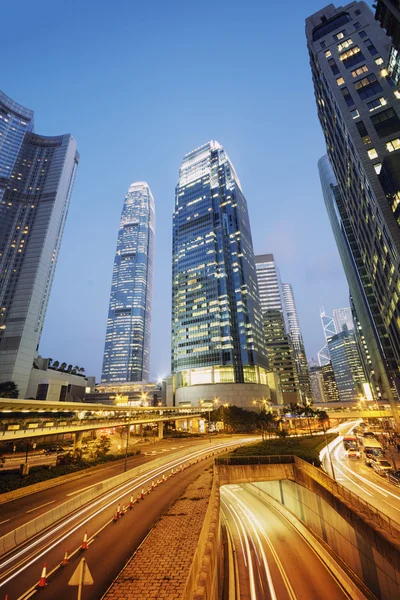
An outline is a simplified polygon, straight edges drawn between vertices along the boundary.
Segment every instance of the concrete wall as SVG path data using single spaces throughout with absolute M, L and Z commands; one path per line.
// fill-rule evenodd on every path
M 335 482 L 323 472 L 295 457 L 294 464 L 259 464 L 249 465 L 227 464 L 227 459 L 216 459 L 221 484 L 232 483 L 253 483 L 287 508 L 335 553 L 375 595 L 378 599 L 389 600 L 400 597 L 400 527 L 392 522 L 384 515 Z M 277 461 L 278 457 L 269 457 Z
M 200 400 L 208 401 L 212 402 L 215 398 L 219 398 L 219 406 L 227 402 L 242 408 L 253 409 L 253 400 L 270 399 L 270 391 L 268 385 L 247 383 L 246 384 L 224 383 L 220 384 L 203 384 L 177 388 L 175 394 L 175 405 L 178 406 L 182 403 L 189 403 L 194 406 L 198 405 Z
M 28 398 L 36 398 L 37 391 L 39 383 L 46 383 L 49 385 L 46 400 L 59 402 L 60 398 L 61 387 L 71 385 L 77 388 L 75 396 L 79 397 L 79 401 L 83 401 L 87 384 L 87 379 L 84 377 L 52 369 L 41 369 L 33 368 L 31 372 L 27 389 L 26 396 Z M 72 401 L 75 399 L 67 396 L 66 401 Z

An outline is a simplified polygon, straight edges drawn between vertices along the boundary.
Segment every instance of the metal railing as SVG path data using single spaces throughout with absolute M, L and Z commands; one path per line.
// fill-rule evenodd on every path
M 222 466 L 258 465 L 285 464 L 291 464 L 295 463 L 295 456 L 291 455 L 271 455 L 269 456 L 253 456 L 239 457 L 241 456 L 233 457 L 219 457 L 215 459 L 215 464 Z

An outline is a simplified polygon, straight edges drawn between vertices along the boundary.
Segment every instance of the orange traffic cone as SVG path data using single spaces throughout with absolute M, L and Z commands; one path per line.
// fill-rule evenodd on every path
M 165 479 L 165 475 L 163 472 L 162 482 L 165 482 L 166 478 Z
M 41 576 L 39 582 L 37 586 L 38 588 L 42 588 L 47 586 L 47 576 L 46 563 L 45 561 L 42 569 Z
M 132 494 L 130 498 L 129 509 L 132 510 L 134 502 L 133 497 L 133 496 Z
M 144 499 L 145 493 L 144 488 L 142 488 L 141 497 L 142 501 Z
M 113 517 L 113 523 L 116 523 L 118 520 L 118 515 L 117 511 L 116 511 Z
M 87 531 L 85 531 L 85 532 L 81 547 L 81 551 L 84 551 L 88 549 L 87 535 Z
M 184 471 L 183 470 L 183 467 L 181 463 L 180 468 L 180 472 Z
M 154 491 L 155 487 L 155 484 L 153 479 L 151 486 L 152 491 Z
M 65 566 L 67 565 L 69 561 L 68 560 L 68 553 L 69 552 L 65 551 L 63 561 L 62 559 L 61 566 Z
M 121 513 L 120 508 L 120 504 L 118 504 L 117 509 L 117 515 L 119 519 L 120 516 L 120 511 Z

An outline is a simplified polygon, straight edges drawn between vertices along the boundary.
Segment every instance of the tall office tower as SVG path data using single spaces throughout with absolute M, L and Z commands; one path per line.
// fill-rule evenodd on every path
M 79 158 L 76 149 L 76 141 L 69 135 L 49 137 L 33 133 L 33 112 L 21 106 L 0 91 L 0 381 L 12 380 L 18 385 L 20 397 L 24 397 L 39 343 L 70 200 Z
M 102 383 L 147 382 L 149 377 L 152 297 L 155 226 L 155 217 L 154 200 L 148 184 L 144 182 L 137 182 L 131 184 L 125 197 L 121 217 L 114 263 L 102 371 Z
M 289 283 L 283 283 L 282 286 L 284 302 L 288 322 L 289 332 L 293 343 L 294 351 L 294 355 L 297 368 L 300 392 L 303 400 L 311 400 L 313 396 L 312 392 L 307 360 L 304 343 L 301 331 L 295 302 L 292 287 Z
M 264 325 L 267 352 L 270 368 L 278 374 L 280 381 L 283 403 L 297 402 L 301 399 L 299 391 L 299 378 L 295 353 L 294 342 L 290 335 L 289 321 L 284 299 L 284 294 L 279 271 L 272 254 L 256 255 L 255 259 L 257 278 Z M 308 392 L 309 398 L 311 392 Z
M 318 362 L 321 367 L 331 361 L 330 360 L 329 352 L 327 343 L 329 338 L 337 333 L 335 324 L 333 318 L 325 313 L 323 308 L 320 313 L 320 317 L 325 339 L 325 344 L 318 352 Z
M 325 399 L 324 388 L 324 382 L 322 370 L 322 366 L 314 365 L 310 367 L 310 379 L 313 396 L 315 403 L 322 403 L 330 400 Z
M 355 2 L 336 9 L 332 4 L 307 19 L 306 32 L 319 116 L 325 137 L 329 157 L 340 193 L 340 202 L 336 203 L 354 263 L 393 382 L 399 387 L 400 344 L 400 278 L 399 271 L 400 233 L 398 221 L 400 217 L 400 179 L 400 120 L 398 114 L 400 107 L 397 91 L 385 68 L 388 57 L 389 39 L 380 28 L 366 4 L 362 2 Z M 389 384 L 384 393 L 396 412 Z
M 356 342 L 354 332 L 345 329 L 328 340 L 328 346 L 332 365 L 338 390 L 340 401 L 357 401 L 360 397 L 365 395 L 368 389 L 366 376 L 361 362 Z
M 390 374 L 385 355 L 373 317 L 370 309 L 366 292 L 362 283 L 347 235 L 346 230 L 342 222 L 339 209 L 343 204 L 340 191 L 331 164 L 327 155 L 319 160 L 318 165 L 324 200 L 327 211 L 350 291 L 350 300 L 354 323 L 359 325 L 355 328 L 356 339 L 360 341 L 360 350 L 365 370 L 374 392 L 374 396 L 383 396 L 389 399 L 392 394 L 390 380 Z
M 390 75 L 399 87 L 400 85 L 400 4 L 398 0 L 377 0 L 376 5 L 376 12 L 375 17 L 380 23 L 392 40 L 392 46 L 390 52 L 388 63 L 388 70 Z
M 337 309 L 333 309 L 333 318 L 337 332 L 342 332 L 344 325 L 349 330 L 353 330 L 354 326 L 352 312 L 350 307 L 345 308 Z
M 247 205 L 238 177 L 223 147 L 218 142 L 212 141 L 188 153 L 184 158 L 179 172 L 173 220 L 172 326 L 172 370 L 175 375 L 178 399 L 183 399 L 183 388 L 208 383 L 253 383 L 266 384 L 267 360 L 261 310 L 259 301 L 253 249 Z M 199 389 L 192 391 L 194 399 Z
M 324 397 L 326 402 L 335 402 L 339 401 L 339 395 L 334 372 L 332 367 L 332 363 L 329 361 L 321 367 L 322 372 L 323 382 Z

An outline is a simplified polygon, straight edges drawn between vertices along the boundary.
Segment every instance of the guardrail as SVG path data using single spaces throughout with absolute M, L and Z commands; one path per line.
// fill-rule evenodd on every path
M 268 456 L 263 456 L 231 457 L 220 457 L 215 459 L 215 464 L 218 465 L 230 466 L 246 465 L 279 464 L 291 464 L 295 463 L 295 456 L 291 455 L 272 455 Z

